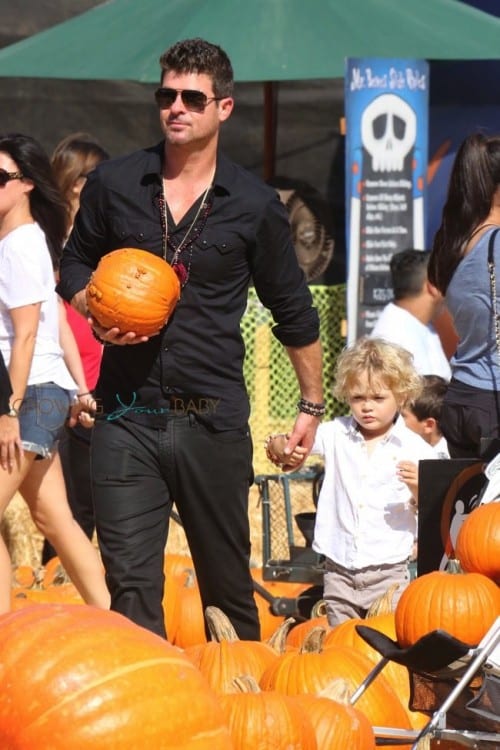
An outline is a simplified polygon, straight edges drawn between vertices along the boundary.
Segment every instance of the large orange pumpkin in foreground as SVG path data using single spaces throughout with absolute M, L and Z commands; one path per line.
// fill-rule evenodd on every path
M 43 604 L 36 605 L 0 617 L 0 747 L 4 750 L 121 750 L 125 748 L 149 748 L 157 750 L 232 750 L 233 746 L 218 701 L 199 672 L 185 655 L 166 641 L 116 613 L 84 605 Z
M 457 561 L 450 561 L 449 566 L 450 570 L 429 572 L 411 581 L 402 593 L 395 610 L 395 624 L 398 643 L 403 648 L 411 646 L 423 636 L 437 629 L 441 629 L 470 646 L 477 646 L 500 613 L 500 588 L 490 579 L 479 573 L 460 573 Z
M 455 547 L 455 553 L 464 571 L 482 573 L 500 585 L 500 501 L 495 501 L 476 507 L 465 518 L 459 530 Z
M 173 269 L 166 261 L 150 252 L 133 248 L 122 248 L 109 253 L 102 257 L 86 288 L 86 299 L 89 312 L 102 327 L 107 328 L 118 327 L 121 333 L 133 332 L 141 336 L 150 336 L 158 334 L 172 313 L 180 297 L 180 284 L 178 276 Z

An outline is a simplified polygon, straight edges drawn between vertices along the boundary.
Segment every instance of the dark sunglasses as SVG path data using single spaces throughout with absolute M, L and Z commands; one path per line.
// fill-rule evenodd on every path
M 176 100 L 179 93 L 184 105 L 188 110 L 199 112 L 203 112 L 206 106 L 212 101 L 218 101 L 226 97 L 209 97 L 204 93 L 200 91 L 187 89 L 185 90 L 161 87 L 155 91 L 156 103 L 160 109 L 170 108 Z
M 20 172 L 9 172 L 1 168 L 0 169 L 0 187 L 3 187 L 10 181 L 23 178 L 23 174 Z

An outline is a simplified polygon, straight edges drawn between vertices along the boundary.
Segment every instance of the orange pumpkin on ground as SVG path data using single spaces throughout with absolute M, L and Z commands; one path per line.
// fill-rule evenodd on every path
M 166 553 L 164 561 L 164 593 L 162 605 L 164 612 L 164 620 L 168 640 L 173 643 L 179 624 L 179 616 L 181 608 L 178 604 L 177 599 L 184 593 L 182 589 L 191 575 L 195 578 L 194 565 L 192 559 L 189 555 L 180 553 Z M 196 621 L 199 622 L 199 617 L 203 622 L 203 614 L 200 600 L 200 607 L 201 613 L 196 615 Z M 189 630 L 192 630 L 191 623 L 188 623 Z M 202 640 L 207 640 L 204 636 Z
M 121 333 L 134 332 L 140 336 L 153 336 L 159 333 L 171 315 L 180 297 L 180 284 L 178 276 L 173 269 L 166 261 L 150 252 L 133 248 L 123 248 L 110 252 L 101 258 L 86 287 L 86 299 L 89 312 L 102 327 L 106 329 L 117 327 Z
M 325 637 L 323 644 L 325 648 L 329 646 L 346 646 L 354 648 L 365 655 L 376 665 L 382 660 L 382 655 L 366 642 L 356 631 L 356 625 L 364 625 L 383 633 L 391 639 L 396 641 L 395 614 L 391 612 L 361 619 L 356 618 L 350 619 L 334 627 Z M 420 712 L 410 710 L 410 681 L 408 669 L 394 661 L 388 661 L 383 669 L 382 674 L 388 681 L 400 699 L 402 704 L 406 711 L 413 729 L 420 729 L 428 723 L 428 716 Z
M 307 636 L 300 651 L 295 652 L 291 651 L 279 656 L 264 672 L 260 680 L 260 687 L 265 690 L 275 690 L 290 695 L 299 695 L 303 693 L 319 694 L 334 680 L 340 678 L 346 681 L 351 692 L 355 691 L 373 668 L 373 663 L 368 657 L 353 648 L 345 646 L 330 646 L 323 649 L 321 644 L 323 635 L 318 628 Z M 356 703 L 354 707 L 363 712 L 373 726 L 383 726 L 410 729 L 410 721 L 398 697 L 388 681 L 382 674 L 379 678 L 370 685 Z
M 455 547 L 455 554 L 463 570 L 469 572 L 482 573 L 500 585 L 500 501 L 494 501 L 474 508 L 465 518 L 459 530 Z
M 376 746 L 374 732 L 370 723 L 363 713 L 348 703 L 320 695 L 302 694 L 302 695 L 290 697 L 300 708 L 305 710 L 316 734 L 317 743 L 319 750 L 375 750 Z
M 166 625 L 167 634 L 171 643 L 181 648 L 185 648 L 199 644 L 206 643 L 205 623 L 199 587 L 194 570 L 185 572 L 184 576 L 177 576 L 177 586 L 173 603 L 169 605 L 166 601 L 167 606 L 171 606 L 171 616 L 170 625 Z M 168 587 L 170 593 L 172 588 Z
M 261 691 L 254 679 L 244 675 L 234 680 L 236 691 L 221 696 L 221 704 L 229 727 L 235 750 L 251 750 L 269 748 L 273 750 L 316 750 L 320 747 L 324 750 L 329 750 L 324 746 L 317 745 L 315 731 L 304 708 L 295 704 L 292 698 L 274 691 Z
M 233 680 L 242 675 L 248 675 L 252 677 L 258 682 L 265 669 L 275 660 L 279 658 L 275 650 L 267 643 L 259 641 L 240 640 L 228 618 L 217 607 L 206 607 L 205 615 L 211 636 L 211 641 L 186 648 L 185 653 L 202 673 L 208 681 L 212 689 L 218 694 L 238 692 Z
M 317 627 L 323 627 L 327 633 L 331 629 L 328 623 L 326 615 L 314 615 L 309 619 L 299 623 L 290 629 L 286 639 L 288 646 L 299 648 L 302 646 L 304 640 L 313 629 Z
M 477 646 L 500 613 L 500 588 L 490 579 L 479 573 L 462 573 L 456 561 L 450 561 L 446 571 L 432 571 L 411 581 L 402 593 L 395 610 L 395 621 L 397 640 L 400 646 L 404 648 L 411 646 L 423 636 L 437 629 L 443 630 L 471 647 Z
M 119 614 L 85 605 L 46 604 L 33 606 L 0 617 L 0 691 L 4 698 L 0 703 L 0 733 L 2 747 L 29 750 L 36 748 L 94 750 L 108 750 L 112 748 L 153 748 L 157 750 L 232 750 L 233 746 L 217 699 L 199 672 L 180 650 Z
M 13 584 L 11 590 L 11 609 L 15 611 L 35 603 L 53 603 L 84 604 L 83 599 L 63 568 L 58 557 L 54 557 L 43 567 L 20 566 L 13 571 Z

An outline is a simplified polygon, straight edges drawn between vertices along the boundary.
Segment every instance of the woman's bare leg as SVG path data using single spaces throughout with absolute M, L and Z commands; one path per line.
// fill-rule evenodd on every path
M 52 458 L 34 462 L 19 490 L 27 503 L 34 522 L 44 537 L 48 539 L 57 552 L 63 566 L 86 603 L 108 609 L 110 604 L 110 597 L 105 583 L 103 567 L 96 550 L 72 515 L 68 504 L 63 474 L 59 456 L 56 452 Z
M 22 458 L 18 457 L 12 469 L 4 469 L 0 467 L 0 519 L 1 519 L 8 505 L 33 464 L 35 456 L 34 453 L 25 451 Z M 10 611 L 11 604 L 12 566 L 10 556 L 4 540 L 0 534 L 0 614 Z

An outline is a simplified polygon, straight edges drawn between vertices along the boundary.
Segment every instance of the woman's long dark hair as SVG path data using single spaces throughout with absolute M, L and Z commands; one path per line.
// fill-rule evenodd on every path
M 66 210 L 64 201 L 60 193 L 53 175 L 49 157 L 39 143 L 32 137 L 17 133 L 0 135 L 0 151 L 8 154 L 24 177 L 32 181 L 35 188 L 29 193 L 30 209 L 32 217 L 39 225 L 45 234 L 54 267 L 58 268 L 66 232 Z
M 446 202 L 443 209 L 441 224 L 435 236 L 429 261 L 428 274 L 429 279 L 444 295 L 455 270 L 463 257 L 464 249 L 474 231 L 487 217 L 490 212 L 494 194 L 500 184 L 500 136 L 487 137 L 476 132 L 465 139 L 458 150 L 453 165 L 450 177 Z

